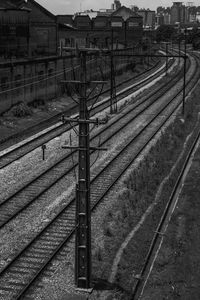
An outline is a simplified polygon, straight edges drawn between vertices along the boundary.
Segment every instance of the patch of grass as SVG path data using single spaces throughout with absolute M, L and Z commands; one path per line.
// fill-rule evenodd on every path
M 104 261 L 95 261 L 94 265 L 95 273 L 102 274 L 102 278 L 108 279 L 113 261 L 117 251 L 127 235 L 140 218 L 147 208 L 154 200 L 159 187 L 164 178 L 170 173 L 172 167 L 178 159 L 183 149 L 183 146 L 187 137 L 194 129 L 197 123 L 198 117 L 198 95 L 200 91 L 200 86 L 198 86 L 195 93 L 191 95 L 190 100 L 186 105 L 186 114 L 184 120 L 181 117 L 177 117 L 174 122 L 169 125 L 161 134 L 159 139 L 155 145 L 151 148 L 147 156 L 141 161 L 136 169 L 134 169 L 124 181 L 124 188 L 118 198 L 112 211 L 109 211 L 103 222 L 105 238 L 104 241 L 104 249 L 100 250 Z M 130 252 L 127 248 L 123 255 L 125 258 L 121 260 L 116 279 L 116 283 L 122 286 L 126 286 L 128 290 L 132 288 L 131 271 L 131 267 L 134 263 L 134 250 L 139 249 L 133 245 Z M 184 157 L 182 157 L 172 175 L 167 182 L 162 191 L 159 202 L 155 209 L 156 215 L 160 214 L 170 194 L 183 162 Z M 149 227 L 151 234 L 144 232 L 144 240 L 149 238 L 153 233 L 152 228 Z M 153 216 L 151 221 L 154 225 L 158 222 L 158 218 Z M 149 242 L 144 242 L 146 247 Z

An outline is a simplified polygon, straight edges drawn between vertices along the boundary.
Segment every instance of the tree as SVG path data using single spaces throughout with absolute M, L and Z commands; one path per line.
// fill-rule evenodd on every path
M 160 12 L 160 14 L 164 13 L 165 9 L 164 7 L 160 6 L 158 7 L 157 8 L 157 14 L 159 14 Z
M 176 32 L 175 28 L 173 26 L 169 25 L 162 25 L 158 27 L 156 31 L 156 39 L 158 42 L 163 41 L 168 41 L 172 39 Z

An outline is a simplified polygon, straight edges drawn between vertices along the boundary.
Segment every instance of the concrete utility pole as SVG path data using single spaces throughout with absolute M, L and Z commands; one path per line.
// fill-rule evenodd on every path
M 83 289 L 87 289 L 91 288 L 91 265 L 92 267 L 91 258 L 91 223 L 90 190 L 90 150 L 108 150 L 104 148 L 92 147 L 90 145 L 90 137 L 89 135 L 90 131 L 89 124 L 104 124 L 107 122 L 101 121 L 100 123 L 98 119 L 90 119 L 89 112 L 87 105 L 88 96 L 87 95 L 87 87 L 92 84 L 98 85 L 99 84 L 105 84 L 105 81 L 87 81 L 86 62 L 87 55 L 95 55 L 99 56 L 99 53 L 105 53 L 105 55 L 109 55 L 117 57 L 145 57 L 145 55 L 125 54 L 120 54 L 120 50 L 118 54 L 111 53 L 113 49 L 104 51 L 98 50 L 83 49 L 79 51 L 80 63 L 80 80 L 66 81 L 62 81 L 62 83 L 67 83 L 79 85 L 80 89 L 79 94 L 79 118 L 74 119 L 62 117 L 63 122 L 67 122 L 79 124 L 79 130 L 78 134 L 79 140 L 79 145 L 74 147 L 68 146 L 63 146 L 63 148 L 73 148 L 79 150 L 79 172 L 76 193 L 76 229 L 75 262 L 75 282 L 77 287 Z M 150 57 L 164 57 L 167 55 L 150 55 Z M 167 57 L 179 57 L 171 55 Z
M 76 269 L 75 274 L 76 285 L 81 288 L 90 288 L 91 276 L 91 226 L 90 203 L 90 159 L 89 136 L 89 114 L 87 106 L 87 97 L 86 93 L 87 89 L 86 68 L 86 52 L 82 51 L 80 54 L 81 64 L 81 91 L 79 107 L 79 173 L 77 190 L 76 213 Z
M 63 122 L 67 122 L 79 124 L 79 130 L 78 135 L 79 143 L 78 147 L 73 147 L 63 146 L 63 148 L 73 148 L 78 149 L 79 153 L 78 181 L 76 191 L 76 232 L 75 255 L 75 283 L 78 288 L 85 289 L 91 288 L 91 218 L 90 195 L 90 150 L 107 150 L 104 148 L 90 147 L 90 124 L 104 124 L 107 122 L 101 122 L 97 119 L 90 119 L 87 104 L 88 97 L 87 96 L 87 88 L 89 84 L 105 84 L 105 81 L 87 81 L 86 58 L 89 50 L 79 50 L 80 64 L 80 80 L 68 81 L 61 81 L 64 83 L 78 84 L 80 88 L 79 95 L 79 119 L 62 118 Z

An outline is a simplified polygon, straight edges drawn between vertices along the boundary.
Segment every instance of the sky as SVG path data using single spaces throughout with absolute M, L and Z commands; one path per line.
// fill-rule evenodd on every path
M 72 14 L 81 10 L 85 10 L 90 9 L 97 10 L 101 8 L 111 8 L 111 4 L 115 1 L 109 0 L 55 0 L 35 0 L 39 3 L 46 8 L 51 12 L 54 14 Z M 132 5 L 136 5 L 140 8 L 148 8 L 154 10 L 157 8 L 155 7 L 162 6 L 166 7 L 168 6 L 172 6 L 172 2 L 178 0 L 169 1 L 171 0 L 151 0 L 153 1 L 145 0 L 121 0 L 121 4 L 126 6 L 128 7 Z M 198 0 L 194 0 L 194 5 L 197 5 Z M 193 0 L 189 0 L 186 2 L 188 2 Z

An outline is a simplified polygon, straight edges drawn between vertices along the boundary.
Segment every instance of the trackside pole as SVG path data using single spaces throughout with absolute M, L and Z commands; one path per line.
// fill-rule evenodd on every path
M 76 197 L 76 246 L 75 278 L 76 286 L 79 288 L 87 289 L 91 287 L 91 225 L 90 202 L 90 165 L 89 132 L 89 114 L 87 106 L 87 98 L 86 93 L 87 89 L 86 74 L 86 52 L 82 50 L 80 54 L 81 64 L 81 81 L 80 85 L 81 87 L 79 109 L 79 115 L 81 122 L 79 122 L 79 171 L 77 188 Z

